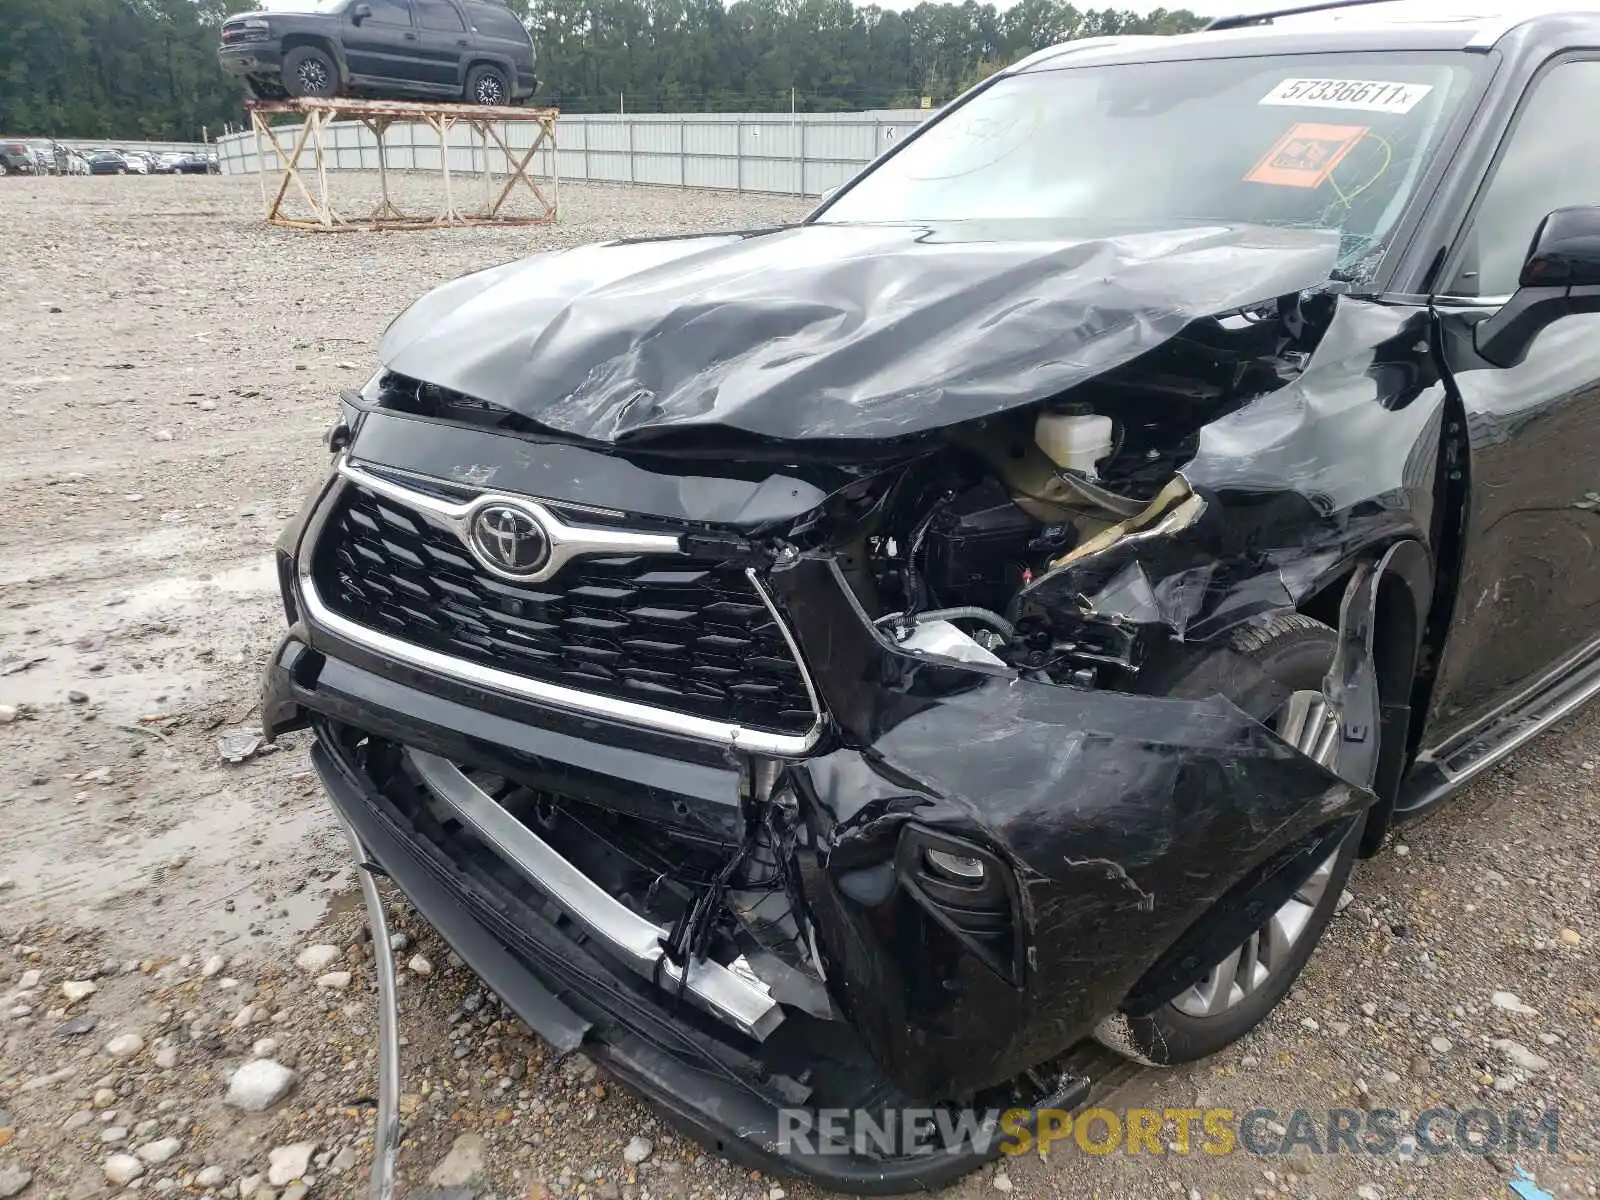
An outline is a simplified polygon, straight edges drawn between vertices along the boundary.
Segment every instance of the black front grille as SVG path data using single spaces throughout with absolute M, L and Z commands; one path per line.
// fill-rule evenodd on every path
M 457 658 L 587 693 L 781 733 L 805 733 L 815 720 L 800 670 L 775 621 L 740 566 L 670 554 L 579 558 L 544 583 L 507 583 L 483 571 L 458 539 L 399 505 L 351 484 L 330 516 L 314 552 L 313 575 L 321 600 L 332 611 L 364 626 Z

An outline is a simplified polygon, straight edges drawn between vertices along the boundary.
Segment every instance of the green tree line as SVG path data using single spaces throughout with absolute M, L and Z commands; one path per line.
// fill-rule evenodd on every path
M 532 31 L 540 57 L 540 101 L 571 111 L 733 111 L 843 110 L 940 104 L 988 73 L 1038 48 L 1079 37 L 1124 33 L 1178 33 L 1203 23 L 1187 10 L 1080 9 L 1061 0 L 1022 0 L 1003 10 L 990 3 L 922 3 L 903 12 L 835 0 L 510 0 Z M 227 14 L 254 6 L 239 0 L 0 0 L 0 133 L 70 137 L 192 139 L 244 121 L 241 90 L 216 64 L 219 25 Z

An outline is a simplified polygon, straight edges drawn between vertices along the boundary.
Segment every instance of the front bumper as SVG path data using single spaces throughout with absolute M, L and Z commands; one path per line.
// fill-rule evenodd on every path
M 334 726 L 322 722 L 311 757 L 333 805 L 375 862 L 488 986 L 559 1053 L 582 1048 L 645 1098 L 683 1132 L 743 1165 L 777 1173 L 802 1175 L 832 1188 L 857 1194 L 891 1194 L 945 1186 L 999 1154 L 1003 1140 L 997 1112 L 975 1113 L 967 1140 L 900 1156 L 876 1153 L 822 1136 L 828 1126 L 816 1107 L 806 1107 L 818 1094 L 796 1079 L 795 1048 L 773 1048 L 753 1059 L 748 1040 L 718 1035 L 652 995 L 574 938 L 569 925 L 547 908 L 527 904 L 487 872 L 463 871 L 461 861 L 380 789 Z M 1071 1073 L 1037 1107 L 1071 1111 L 1086 1100 L 1090 1086 L 1086 1073 Z M 1106 1066 L 1106 1053 L 1093 1049 L 1073 1061 L 1084 1072 Z M 1007 1132 L 1031 1126 L 1033 1114 L 1013 1112 Z M 831 1073 L 840 1074 L 848 1054 L 839 1054 Z M 803 1146 L 791 1137 L 796 1128 L 808 1131 Z
M 249 42 L 221 46 L 218 51 L 218 63 L 224 71 L 237 77 L 265 77 L 276 78 L 281 74 L 282 52 L 274 42 Z

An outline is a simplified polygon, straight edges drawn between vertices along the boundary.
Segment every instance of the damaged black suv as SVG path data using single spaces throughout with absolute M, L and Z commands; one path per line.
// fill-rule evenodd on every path
M 725 1154 L 866 1193 L 934 1185 L 994 1154 L 998 1113 L 1079 1104 L 1116 1056 L 1165 1065 L 1212 1054 L 1265 1017 L 1310 957 L 1357 855 L 1600 690 L 1600 158 L 1570 114 L 1600 109 L 1594 6 L 1520 1 L 1496 15 L 1431 20 L 1404 1 L 1221 23 L 1199 35 L 1062 45 L 989 78 L 790 228 L 592 245 L 478 272 L 423 296 L 383 337 L 380 374 L 345 400 L 327 483 L 279 544 L 288 632 L 267 673 L 267 731 L 313 728 L 317 769 L 369 867 L 387 873 L 495 991 L 558 1050 L 580 1046 Z M 916 1142 L 857 1137 L 832 1111 L 920 1113 Z

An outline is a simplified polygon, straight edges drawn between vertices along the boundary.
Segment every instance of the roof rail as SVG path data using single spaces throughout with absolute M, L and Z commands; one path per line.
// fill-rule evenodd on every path
M 1320 2 L 1304 4 L 1254 13 L 1217 17 L 1204 27 L 1205 32 L 1272 24 L 1275 18 L 1301 15 L 1326 11 L 1395 2 L 1395 0 L 1320 0 Z
M 1005 68 L 1008 73 L 1013 73 L 1068 54 L 1085 50 L 1137 42 L 1164 41 L 1170 40 L 1162 35 L 1116 34 L 1112 35 L 1100 35 L 1075 39 L 1049 46 L 1029 54 Z

